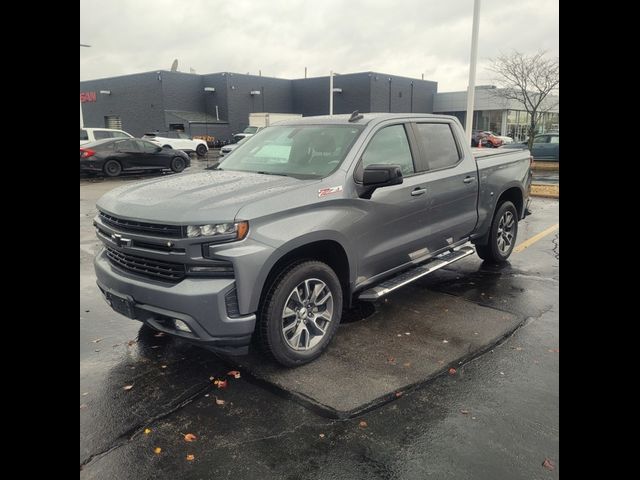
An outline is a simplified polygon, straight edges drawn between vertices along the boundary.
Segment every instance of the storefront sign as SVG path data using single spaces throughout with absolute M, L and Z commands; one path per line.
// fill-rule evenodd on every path
M 96 102 L 96 93 L 95 91 L 93 92 L 80 92 L 80 102 L 83 103 L 92 102 Z

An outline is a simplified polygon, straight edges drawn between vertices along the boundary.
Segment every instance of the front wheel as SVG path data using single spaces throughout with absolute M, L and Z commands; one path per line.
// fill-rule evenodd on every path
M 476 252 L 481 259 L 495 263 L 504 263 L 512 253 L 517 238 L 518 220 L 518 214 L 515 206 L 511 201 L 506 201 L 499 206 L 494 215 L 489 235 L 488 243 L 485 245 L 476 245 Z
M 186 164 L 185 160 L 181 157 L 174 157 L 171 162 L 170 167 L 173 172 L 178 173 L 183 171 L 186 165 Z
M 201 157 L 205 156 L 207 152 L 207 147 L 204 145 L 201 144 L 197 146 L 196 151 L 197 155 Z
M 329 266 L 322 262 L 310 260 L 292 264 L 281 272 L 272 284 L 262 304 L 259 314 L 258 338 L 263 351 L 284 366 L 291 367 L 297 366 L 310 362 L 319 356 L 328 345 L 336 332 L 342 315 L 342 289 L 338 278 L 335 273 Z

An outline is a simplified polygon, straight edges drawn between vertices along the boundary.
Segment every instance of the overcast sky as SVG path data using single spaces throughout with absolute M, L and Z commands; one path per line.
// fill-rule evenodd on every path
M 303 78 L 306 65 L 309 77 L 328 75 L 330 69 L 342 73 L 375 71 L 392 74 L 437 81 L 439 92 L 467 89 L 472 22 L 473 0 L 108 0 L 80 0 L 80 42 L 92 47 L 80 49 L 80 79 L 85 80 L 169 68 L 176 57 L 179 62 L 178 71 L 189 72 L 192 67 L 197 73 L 233 72 L 257 74 L 285 78 Z M 547 50 L 551 56 L 559 56 L 558 0 L 482 0 L 476 84 L 490 83 L 491 74 L 485 70 L 489 58 L 514 49 L 527 53 Z

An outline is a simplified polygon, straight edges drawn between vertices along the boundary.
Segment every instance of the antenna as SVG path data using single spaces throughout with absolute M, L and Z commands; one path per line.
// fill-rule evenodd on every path
M 173 72 L 177 72 L 178 64 L 178 59 L 176 58 L 173 62 L 170 70 Z
M 355 122 L 364 118 L 362 114 L 360 114 L 358 110 L 355 110 L 351 115 L 348 121 L 351 122 Z

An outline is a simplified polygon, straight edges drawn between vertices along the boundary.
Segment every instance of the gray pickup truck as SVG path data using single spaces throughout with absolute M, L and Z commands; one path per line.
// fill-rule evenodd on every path
M 101 197 L 94 225 L 104 247 L 95 258 L 96 280 L 108 303 L 117 312 L 167 333 L 228 353 L 245 353 L 252 340 L 278 362 L 289 367 L 304 364 L 319 356 L 335 335 L 343 312 L 355 299 L 374 301 L 408 283 L 475 252 L 487 262 L 505 262 L 514 248 L 519 220 L 526 216 L 531 176 L 528 150 L 485 150 L 474 156 L 456 117 L 424 114 L 354 114 L 350 116 L 310 117 L 283 122 L 265 129 L 243 143 L 215 169 L 120 186 Z

